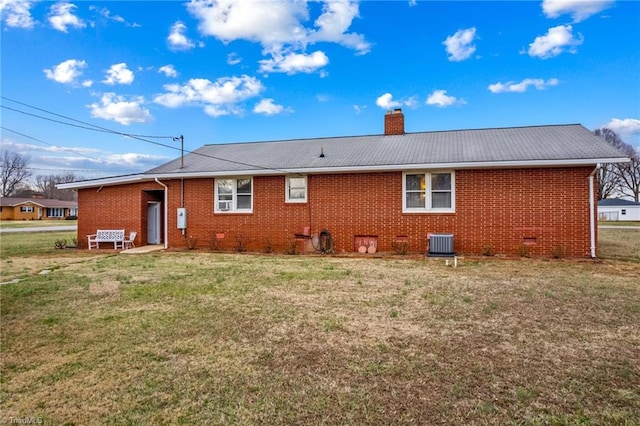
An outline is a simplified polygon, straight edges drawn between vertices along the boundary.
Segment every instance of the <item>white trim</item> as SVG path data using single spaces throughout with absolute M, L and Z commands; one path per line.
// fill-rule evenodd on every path
M 308 184 L 307 176 L 292 175 L 285 177 L 285 203 L 297 203 L 299 204 L 307 202 Z M 304 198 L 298 199 L 294 198 L 290 198 L 290 178 L 299 179 L 304 179 Z
M 356 173 L 368 172 L 389 171 L 454 169 L 458 170 L 465 169 L 480 169 L 489 168 L 494 169 L 539 167 L 592 166 L 599 163 L 623 163 L 630 162 L 630 158 L 620 157 L 622 158 L 554 160 L 498 161 L 481 162 L 427 163 L 383 165 L 321 167 L 317 168 L 294 168 L 247 170 L 228 171 L 158 173 L 154 174 L 143 174 L 106 178 L 59 184 L 55 186 L 59 189 L 77 189 L 108 185 L 114 185 L 150 181 L 157 179 L 205 178 L 225 177 L 230 175 L 237 176 L 270 176 L 292 174 L 313 174 Z
M 455 170 L 429 170 L 413 171 L 402 172 L 402 213 L 426 213 L 430 214 L 439 213 L 455 213 Z M 431 174 L 451 174 L 451 208 L 432 208 L 431 205 L 432 200 L 431 197 L 432 193 L 431 184 Z M 406 206 L 406 176 L 409 174 L 425 174 L 425 187 L 424 191 L 425 197 L 425 208 L 410 208 Z

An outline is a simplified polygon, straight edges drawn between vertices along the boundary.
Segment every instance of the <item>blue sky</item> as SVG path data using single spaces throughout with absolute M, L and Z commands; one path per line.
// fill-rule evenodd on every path
M 580 123 L 592 130 L 606 126 L 618 132 L 626 142 L 640 149 L 640 1 L 589 0 L 499 1 L 275 1 L 231 0 L 66 2 L 0 0 L 1 14 L 1 148 L 25 155 L 35 176 L 70 172 L 88 178 L 141 172 L 179 156 L 179 143 L 171 138 L 183 135 L 185 150 L 193 150 L 205 144 L 375 134 L 383 133 L 383 114 L 390 108 L 403 108 L 406 132 L 458 129 Z

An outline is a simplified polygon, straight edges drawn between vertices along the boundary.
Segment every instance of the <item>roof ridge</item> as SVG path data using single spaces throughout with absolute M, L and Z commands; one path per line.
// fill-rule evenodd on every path
M 198 149 L 211 146 L 222 145 L 238 145 L 257 144 L 281 142 L 297 142 L 314 140 L 315 141 L 334 139 L 347 139 L 376 137 L 397 136 L 404 136 L 402 135 L 385 135 L 383 132 L 378 134 L 349 135 L 335 136 L 311 137 L 302 138 L 280 139 L 252 141 L 238 142 L 229 142 L 207 143 L 203 145 Z M 460 132 L 479 131 L 506 130 L 511 130 L 535 128 L 561 127 L 576 126 L 584 126 L 580 123 L 567 123 L 563 124 L 548 124 L 515 126 L 495 127 L 479 128 L 459 129 L 437 130 L 413 132 L 407 132 L 403 135 L 411 135 Z

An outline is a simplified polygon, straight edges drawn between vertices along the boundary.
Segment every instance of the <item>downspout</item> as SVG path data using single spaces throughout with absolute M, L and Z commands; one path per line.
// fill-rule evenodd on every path
M 168 226 L 168 186 L 158 180 L 158 178 L 154 178 L 156 183 L 157 183 L 162 186 L 165 190 L 164 191 L 164 230 L 165 228 L 164 248 L 167 249 L 168 247 L 168 235 L 169 231 Z
M 598 170 L 600 168 L 600 164 L 597 164 L 595 169 L 591 172 L 588 178 L 589 184 L 589 200 L 590 234 L 590 254 L 592 259 L 596 259 L 596 234 L 595 236 L 596 228 L 594 208 L 594 197 L 595 193 L 594 186 L 595 174 Z

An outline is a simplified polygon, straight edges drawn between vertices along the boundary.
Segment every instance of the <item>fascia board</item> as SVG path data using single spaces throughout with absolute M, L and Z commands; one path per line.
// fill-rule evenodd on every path
M 207 172 L 184 172 L 149 174 L 144 174 L 132 176 L 96 179 L 87 181 L 58 184 L 57 189 L 76 189 L 152 181 L 156 179 L 206 178 L 226 176 L 268 176 L 288 174 L 322 174 L 397 171 L 416 170 L 434 170 L 445 169 L 449 170 L 472 169 L 492 169 L 540 167 L 587 166 L 608 163 L 623 163 L 630 162 L 629 158 L 621 157 L 619 158 L 608 158 L 547 160 L 507 161 L 475 162 L 436 163 L 397 164 L 391 165 L 326 167 L 312 168 L 272 169 L 215 171 Z

